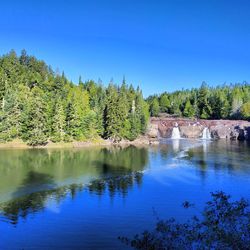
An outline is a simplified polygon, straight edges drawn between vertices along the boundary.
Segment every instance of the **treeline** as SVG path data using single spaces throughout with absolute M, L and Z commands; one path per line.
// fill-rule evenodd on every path
M 14 50 L 0 58 L 0 141 L 9 141 L 19 138 L 31 145 L 45 145 L 48 141 L 59 142 L 81 141 L 98 138 L 109 138 L 115 141 L 121 140 L 122 138 L 132 140 L 145 132 L 149 116 L 149 109 L 148 105 L 144 100 L 140 88 L 135 89 L 132 85 L 128 86 L 124 79 L 120 87 L 111 82 L 106 88 L 100 83 L 97 84 L 93 81 L 82 82 L 80 78 L 78 84 L 74 84 L 65 77 L 64 73 L 60 74 L 55 72 L 43 61 L 37 59 L 33 56 L 28 55 L 24 49 L 19 57 Z
M 147 97 L 147 101 L 150 107 L 150 112 L 151 116 L 157 116 L 161 113 L 166 113 L 171 115 L 187 117 L 196 117 L 204 119 L 250 119 L 250 84 L 247 83 L 227 85 L 215 87 L 209 87 L 204 81 L 200 88 L 196 88 L 189 90 L 183 90 L 170 93 L 166 92 L 160 95 L 155 95 Z

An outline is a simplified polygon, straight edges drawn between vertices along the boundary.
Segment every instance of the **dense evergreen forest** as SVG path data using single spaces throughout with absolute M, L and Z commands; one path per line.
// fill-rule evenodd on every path
M 63 142 L 91 140 L 101 138 L 109 138 L 115 141 L 119 141 L 123 138 L 130 140 L 134 139 L 145 132 L 149 117 L 149 109 L 148 105 L 144 100 L 140 88 L 134 89 L 132 85 L 128 86 L 124 79 L 120 87 L 111 82 L 106 88 L 100 83 L 97 84 L 93 81 L 82 82 L 80 78 L 78 84 L 74 84 L 65 77 L 64 73 L 60 74 L 54 71 L 43 61 L 37 59 L 33 56 L 29 56 L 24 49 L 19 57 L 14 50 L 0 58 L 0 100 L 1 104 L 0 115 L 0 140 L 4 142 L 16 139 L 21 139 L 29 145 L 45 145 L 48 141 L 59 142 Z
M 161 113 L 175 116 L 194 117 L 206 119 L 250 119 L 250 87 L 248 83 L 210 87 L 203 83 L 200 88 L 178 91 L 171 93 L 164 92 L 163 94 L 150 96 L 145 101 L 140 88 L 134 89 L 133 85 L 127 86 L 125 78 L 119 87 L 111 81 L 107 87 L 103 86 L 101 82 L 97 83 L 91 80 L 83 83 L 80 77 L 77 84 L 70 82 L 63 73 L 54 72 L 45 62 L 28 55 L 24 49 L 19 57 L 14 50 L 0 58 L 0 141 L 4 142 L 16 139 L 21 139 L 30 145 L 45 145 L 48 141 L 57 142 L 65 142 L 91 140 L 101 138 L 117 141 L 124 139 L 133 140 L 146 131 L 149 116 L 157 116 Z
M 209 87 L 204 81 L 200 88 L 196 88 L 189 90 L 183 90 L 170 93 L 166 92 L 160 95 L 155 95 L 147 97 L 147 101 L 150 107 L 150 112 L 151 116 L 157 116 L 161 113 L 165 113 L 177 116 L 190 117 L 196 117 L 204 119 L 250 119 L 250 84 L 245 82 L 241 84 L 234 84 L 215 87 Z

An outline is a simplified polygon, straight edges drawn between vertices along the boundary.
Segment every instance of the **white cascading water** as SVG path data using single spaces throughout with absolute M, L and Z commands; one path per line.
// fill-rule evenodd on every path
M 172 133 L 171 139 L 180 139 L 181 138 L 180 133 L 178 126 L 177 126 L 173 128 Z
M 202 134 L 202 139 L 206 140 L 211 139 L 211 137 L 209 129 L 206 127 L 205 127 Z

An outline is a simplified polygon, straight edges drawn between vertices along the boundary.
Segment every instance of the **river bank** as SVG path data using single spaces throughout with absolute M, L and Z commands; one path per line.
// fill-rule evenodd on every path
M 84 141 L 62 142 L 57 143 L 50 141 L 45 145 L 34 146 L 30 146 L 21 140 L 17 139 L 10 142 L 0 143 L 0 149 L 7 148 L 20 148 L 24 149 L 35 148 L 46 148 L 50 149 L 57 148 L 80 148 L 96 146 L 120 146 L 124 147 L 129 145 L 133 145 L 137 146 L 144 145 L 158 144 L 160 138 L 172 138 L 173 128 L 179 131 L 180 138 L 184 138 L 197 139 L 202 138 L 202 135 L 205 128 L 207 129 L 209 134 L 209 138 L 217 140 L 218 139 L 243 140 L 250 140 L 250 122 L 241 120 L 204 120 L 198 119 L 176 118 L 160 118 L 152 117 L 150 121 L 146 135 L 138 137 L 136 140 L 132 141 L 127 140 L 115 141 L 107 139 L 98 138 L 93 140 Z
M 68 148 L 82 148 L 86 147 L 103 146 L 121 146 L 123 147 L 131 145 L 139 146 L 143 146 L 151 144 L 155 144 L 159 142 L 155 140 L 151 140 L 146 136 L 140 136 L 140 137 L 133 141 L 126 140 L 122 140 L 118 142 L 115 142 L 111 140 L 105 140 L 100 138 L 95 140 L 82 141 L 64 142 L 53 142 L 49 141 L 46 145 L 31 146 L 27 145 L 24 141 L 17 139 L 9 142 L 1 143 L 0 144 L 0 149 L 27 149 L 42 148 L 47 149 Z

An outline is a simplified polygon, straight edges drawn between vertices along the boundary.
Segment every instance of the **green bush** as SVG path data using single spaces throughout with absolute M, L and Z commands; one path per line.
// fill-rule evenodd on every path
M 229 196 L 222 192 L 211 193 L 212 199 L 207 202 L 201 216 L 193 218 L 185 223 L 179 223 L 174 219 L 170 219 L 165 221 L 161 220 L 157 222 L 156 227 L 153 231 L 144 231 L 141 235 L 136 235 L 132 240 L 125 237 L 120 237 L 121 241 L 135 249 L 155 250 L 158 249 L 250 249 L 250 215 L 249 204 L 245 199 L 241 199 L 238 201 L 231 201 Z M 183 204 L 186 209 L 191 206 L 187 201 Z

